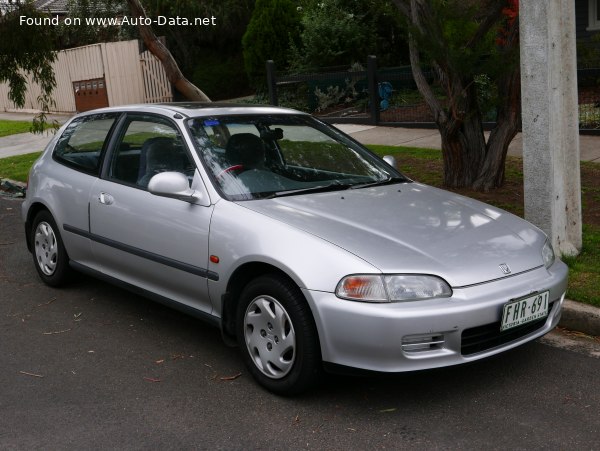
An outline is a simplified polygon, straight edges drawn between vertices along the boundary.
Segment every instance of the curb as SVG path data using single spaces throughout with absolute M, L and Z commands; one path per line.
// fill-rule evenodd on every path
M 587 335 L 596 336 L 600 336 L 600 308 L 593 306 L 565 299 L 561 318 L 559 322 L 559 326 L 571 330 L 581 332 Z
M 4 178 L 0 178 L 0 194 L 10 197 L 23 199 L 25 198 L 26 188 L 27 185 L 24 183 Z

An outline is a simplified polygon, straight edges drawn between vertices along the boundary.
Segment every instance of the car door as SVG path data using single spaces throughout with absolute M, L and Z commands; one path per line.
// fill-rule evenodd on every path
M 207 270 L 209 225 L 213 209 L 201 179 L 177 126 L 166 118 L 154 115 L 128 114 L 112 142 L 109 158 L 105 164 L 102 175 L 92 188 L 90 198 L 90 235 L 92 239 L 92 248 L 98 270 L 105 274 L 150 292 L 166 300 L 172 300 L 205 313 L 211 313 L 212 309 L 208 294 L 208 279 L 219 277 Z M 146 188 L 152 176 L 161 171 L 178 171 L 188 176 L 192 187 L 203 193 L 204 205 L 153 195 Z
M 91 259 L 90 241 L 87 236 L 89 224 L 88 211 L 88 199 L 90 191 L 99 176 L 102 159 L 108 139 L 121 113 L 110 112 L 81 116 L 76 118 L 68 124 L 56 142 L 52 156 L 53 160 L 59 164 L 49 166 L 45 175 L 47 189 L 51 187 L 50 205 L 54 216 L 62 229 L 61 234 L 70 259 L 81 264 L 88 265 Z

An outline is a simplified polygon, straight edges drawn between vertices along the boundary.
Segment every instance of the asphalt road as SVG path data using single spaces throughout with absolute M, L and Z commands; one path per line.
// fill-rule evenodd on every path
M 83 275 L 67 288 L 54 290 L 41 284 L 26 250 L 20 216 L 20 201 L 0 197 L 0 449 L 267 449 L 272 450 L 305 449 L 349 450 L 354 449 L 600 449 L 600 358 L 536 342 L 496 357 L 465 366 L 385 377 L 361 378 L 328 376 L 317 390 L 298 398 L 279 398 L 260 389 L 245 371 L 236 349 L 224 346 L 218 331 L 203 323 Z

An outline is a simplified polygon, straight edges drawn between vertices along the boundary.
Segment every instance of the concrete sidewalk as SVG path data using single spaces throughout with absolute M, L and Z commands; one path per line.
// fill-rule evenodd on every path
M 364 144 L 369 144 L 399 146 L 418 147 L 436 149 L 441 149 L 441 138 L 437 129 L 424 129 L 359 125 L 351 124 L 335 124 L 335 126 L 346 133 L 350 134 L 356 140 Z M 589 161 L 600 162 L 600 136 L 580 135 L 580 153 L 582 161 Z M 518 133 L 509 146 L 508 154 L 515 156 L 522 156 L 522 134 Z M 490 134 L 486 131 L 486 138 Z
M 50 129 L 41 134 L 24 133 L 6 136 L 0 138 L 0 159 L 4 157 L 29 153 L 43 150 L 54 135 L 54 130 Z M 0 112 L 0 120 L 25 121 L 31 122 L 36 114 L 30 113 L 22 113 Z M 72 115 L 47 114 L 46 121 L 51 124 L 55 121 L 61 125 L 67 121 Z

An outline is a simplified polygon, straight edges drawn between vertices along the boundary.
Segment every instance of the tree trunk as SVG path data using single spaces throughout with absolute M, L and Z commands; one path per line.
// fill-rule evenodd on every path
M 481 118 L 476 112 L 472 112 L 473 114 L 469 115 L 456 126 L 451 126 L 443 123 L 437 124 L 440 130 L 442 141 L 442 150 L 444 166 L 444 185 L 451 188 L 471 187 L 478 176 L 479 172 L 484 156 L 485 140 Z
M 520 128 L 521 118 L 521 78 L 520 69 L 517 64 L 514 69 L 508 72 L 498 80 L 498 91 L 503 97 L 498 110 L 496 126 L 491 132 L 486 147 L 486 156 L 477 179 L 473 185 L 473 189 L 480 191 L 488 191 L 502 186 L 505 178 L 505 163 L 508 147 Z M 509 35 L 507 47 L 518 44 L 518 21 L 512 24 Z
M 211 100 L 206 94 L 185 78 L 169 50 L 158 39 L 149 25 L 138 25 L 139 33 L 150 52 L 160 60 L 164 67 L 168 78 L 170 82 L 186 99 L 194 101 L 210 102 Z M 138 0 L 126 0 L 133 16 L 140 17 L 147 17 L 144 9 Z

